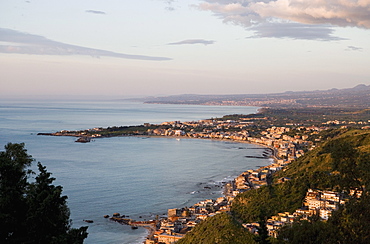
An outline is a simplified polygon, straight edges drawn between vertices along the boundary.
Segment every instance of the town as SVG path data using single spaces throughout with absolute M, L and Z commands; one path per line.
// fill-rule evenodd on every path
M 97 128 L 81 131 L 63 131 L 46 135 L 65 136 L 74 136 L 89 142 L 90 139 L 111 136 L 152 136 L 173 137 L 179 140 L 183 138 L 211 139 L 220 140 L 229 140 L 242 143 L 251 143 L 260 145 L 264 148 L 261 158 L 272 158 L 274 163 L 256 169 L 243 172 L 231 182 L 227 182 L 224 186 L 224 196 L 216 199 L 209 199 L 198 202 L 192 206 L 178 209 L 168 209 L 167 216 L 158 217 L 154 220 L 144 221 L 136 221 L 117 215 L 109 218 L 114 221 L 132 226 L 132 228 L 145 227 L 150 228 L 150 233 L 145 243 L 150 244 L 164 243 L 169 244 L 175 243 L 200 222 L 219 213 L 229 212 L 234 198 L 240 193 L 273 183 L 273 177 L 274 173 L 282 170 L 294 160 L 300 157 L 320 143 L 321 138 L 315 136 L 321 131 L 336 127 L 344 128 L 355 125 L 368 130 L 370 121 L 324 121 L 318 126 L 287 123 L 286 126 L 271 126 L 259 131 L 251 130 L 256 122 L 263 120 L 268 120 L 268 118 L 240 118 L 233 120 L 229 119 L 223 120 L 211 119 L 187 122 L 173 121 L 157 125 L 145 124 L 140 127 L 129 127 Z M 327 220 L 338 207 L 346 202 L 346 198 L 337 192 L 315 189 L 310 189 L 307 193 L 304 205 L 293 213 L 285 212 L 272 217 L 266 221 L 269 236 L 276 237 L 278 233 L 278 229 L 285 225 L 293 222 L 297 218 L 304 219 L 317 214 L 323 220 Z M 244 223 L 243 226 L 252 233 L 258 234 L 259 223 Z M 291 180 L 289 178 L 280 178 L 275 182 L 280 183 Z M 353 194 L 362 195 L 358 191 Z M 125 129 L 124 134 L 120 129 Z M 131 129 L 129 134 L 127 128 Z

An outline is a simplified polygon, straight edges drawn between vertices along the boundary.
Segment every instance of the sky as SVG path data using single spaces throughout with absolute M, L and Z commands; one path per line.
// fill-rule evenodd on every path
M 185 94 L 253 94 L 349 88 L 361 84 L 370 85 L 370 0 L 134 0 L 0 0 L 0 98 L 120 98 Z

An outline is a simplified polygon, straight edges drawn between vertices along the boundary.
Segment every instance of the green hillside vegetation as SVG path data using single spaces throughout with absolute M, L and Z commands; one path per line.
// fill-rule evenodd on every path
M 127 135 L 138 135 L 145 134 L 145 132 L 149 129 L 167 129 L 170 127 L 168 126 L 149 126 L 140 125 L 136 126 L 119 126 L 108 127 L 98 132 L 100 134 L 104 137 L 109 137 Z M 85 130 L 86 135 L 90 136 L 96 133 L 98 133 L 97 132 Z
M 348 130 L 343 129 L 324 132 L 322 136 L 329 139 L 318 147 L 292 163 L 284 170 L 274 175 L 274 184 L 240 194 L 233 201 L 230 214 L 241 223 L 263 222 L 280 212 L 293 212 L 302 206 L 304 198 L 308 189 L 332 190 L 346 193 L 349 201 L 332 215 L 327 222 L 320 221 L 315 216 L 309 221 L 298 221 L 291 227 L 287 226 L 281 229 L 279 239 L 270 238 L 270 242 L 283 243 L 369 243 L 370 237 L 370 229 L 367 225 L 370 221 L 370 131 L 360 130 Z M 202 224 L 201 228 L 207 231 L 207 238 L 213 238 L 213 235 L 218 235 L 219 230 L 213 226 L 220 226 L 220 219 L 212 218 Z M 359 199 L 348 196 L 351 189 L 363 190 L 363 194 Z M 204 232 L 193 231 L 188 234 L 195 240 L 204 240 L 196 238 L 204 238 Z M 277 183 L 277 178 L 286 177 L 291 179 L 283 183 Z M 236 243 L 254 243 L 247 240 Z M 263 238 L 258 243 L 267 243 Z M 197 241 L 192 243 L 209 243 L 207 242 Z
M 330 139 L 314 150 L 290 164 L 285 170 L 276 174 L 275 179 L 282 177 L 297 179 L 302 182 L 306 182 L 307 186 L 311 188 L 328 189 L 339 191 L 346 190 L 350 188 L 361 188 L 368 183 L 368 176 L 370 169 L 368 164 L 370 149 L 370 132 L 358 130 L 337 130 L 332 132 L 333 137 L 326 135 Z
M 333 216 L 326 222 L 320 221 L 314 218 L 309 221 L 297 221 L 291 226 L 286 226 L 281 229 L 277 240 L 274 240 L 275 243 L 292 243 L 296 244 L 315 243 L 361 244 L 365 244 L 369 243 L 370 237 L 370 229 L 368 226 L 370 219 L 370 198 L 368 193 L 359 199 L 351 199 L 343 206 L 338 210 L 333 212 Z
M 254 241 L 255 236 L 251 233 L 250 233 L 238 222 L 230 215 L 226 213 L 222 213 L 210 218 L 199 224 L 190 232 L 183 238 L 176 243 L 181 244 L 192 244 L 196 243 L 209 244 L 239 244 L 248 243 L 253 244 L 258 242 Z
M 280 212 L 293 211 L 300 206 L 307 188 L 304 184 L 302 186 L 299 181 L 293 180 L 284 184 L 262 187 L 259 189 L 254 189 L 238 195 L 234 200 L 232 204 L 232 214 L 237 218 L 246 223 L 262 221 L 268 219 L 267 218 Z
M 363 168 L 365 162 L 358 164 L 368 156 L 365 149 L 370 146 L 370 133 L 360 133 L 360 131 L 343 131 L 332 131 L 332 135 L 337 139 L 332 139 L 322 145 L 323 146 L 311 151 L 304 156 L 293 162 L 284 171 L 277 173 L 274 177 L 276 183 L 279 178 L 284 177 L 292 179 L 282 184 L 274 184 L 240 194 L 237 196 L 232 205 L 232 211 L 235 216 L 245 222 L 253 222 L 262 220 L 278 213 L 287 211 L 292 212 L 302 206 L 302 202 L 308 189 L 324 189 L 340 191 L 347 190 L 351 187 L 355 187 L 362 188 L 363 182 L 355 182 L 355 175 L 360 175 L 365 174 L 369 169 Z M 339 169 L 343 174 L 338 173 Z M 331 136 L 326 134 L 329 139 Z M 347 166 L 342 167 L 343 163 Z M 348 162 L 344 161 L 346 157 Z

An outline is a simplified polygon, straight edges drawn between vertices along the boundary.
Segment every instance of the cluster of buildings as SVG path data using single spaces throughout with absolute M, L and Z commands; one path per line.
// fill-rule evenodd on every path
M 352 125 L 356 124 L 361 125 L 365 125 L 369 123 L 370 123 L 370 120 L 366 121 L 357 121 L 359 122 L 353 121 L 344 121 L 335 120 L 331 121 L 327 121 L 322 124 L 331 125 Z
M 273 126 L 261 132 L 262 136 L 258 137 L 249 136 L 248 125 L 253 122 L 250 122 L 246 119 L 239 121 L 228 120 L 226 121 L 204 120 L 180 123 L 180 121 L 167 122 L 160 124 L 172 127 L 165 129 L 160 128 L 154 129 L 148 129 L 147 134 L 151 136 L 170 136 L 194 138 L 219 139 L 224 140 L 230 140 L 246 142 L 263 145 L 274 149 L 274 155 L 278 158 L 284 159 L 286 161 L 291 161 L 305 154 L 302 148 L 306 148 L 312 146 L 310 141 L 307 141 L 308 137 L 307 134 L 291 136 L 285 134 L 290 131 L 290 127 L 279 127 Z M 307 132 L 314 133 L 323 130 L 323 128 L 315 127 L 301 127 L 297 129 Z
M 234 198 L 239 194 L 248 190 L 258 188 L 271 183 L 273 173 L 280 170 L 292 160 L 292 159 L 297 157 L 296 153 L 297 151 L 290 142 L 284 142 L 284 138 L 279 138 L 278 142 L 274 142 L 265 149 L 263 153 L 264 157 L 274 157 L 275 153 L 281 149 L 285 152 L 286 158 L 275 160 L 272 164 L 255 169 L 247 170 L 241 174 L 232 181 L 227 183 L 224 187 L 224 197 L 221 197 L 215 200 L 210 199 L 201 201 L 189 208 L 175 209 L 168 209 L 168 216 L 158 220 L 154 233 L 146 240 L 146 244 L 153 244 L 160 243 L 171 244 L 176 242 L 180 239 L 197 224 L 209 217 L 211 217 L 218 213 L 230 211 L 230 206 Z M 176 131 L 172 134 L 167 134 L 167 136 L 185 136 L 187 135 Z M 283 129 L 273 129 L 268 132 L 280 134 L 275 130 L 281 130 L 281 133 L 285 133 Z M 266 136 L 270 136 L 270 140 L 274 140 L 270 133 L 266 133 Z M 258 144 L 267 145 L 263 141 Z M 159 131 L 154 131 L 151 133 L 159 133 Z M 283 150 L 289 147 L 291 150 Z M 290 179 L 281 179 L 281 181 L 288 180 Z M 275 145 L 274 148 L 270 146 Z
M 180 239 L 197 224 L 203 220 L 221 212 L 228 212 L 232 201 L 238 194 L 253 189 L 259 188 L 272 182 L 272 174 L 282 169 L 291 162 L 304 154 L 304 149 L 310 149 L 314 147 L 313 142 L 307 140 L 309 135 L 317 134 L 326 128 L 312 126 L 306 127 L 298 125 L 283 127 L 272 126 L 260 132 L 258 136 L 251 136 L 248 130 L 249 126 L 254 123 L 251 119 L 246 118 L 239 121 L 229 120 L 213 120 L 215 119 L 186 122 L 175 121 L 162 123 L 154 128 L 149 124 L 143 124 L 148 128 L 144 135 L 153 136 L 166 136 L 230 140 L 258 144 L 266 147 L 262 157 L 271 157 L 275 159 L 271 165 L 245 171 L 232 181 L 227 183 L 224 187 L 225 196 L 214 200 L 204 200 L 188 208 L 176 209 L 169 209 L 167 216 L 150 223 L 153 229 L 152 233 L 144 243 L 149 244 L 155 244 L 160 243 L 171 244 L 176 242 Z M 293 223 L 297 218 L 306 219 L 314 215 L 320 216 L 322 220 L 327 220 L 340 205 L 346 203 L 340 193 L 329 191 L 309 190 L 306 195 L 304 206 L 293 213 L 280 213 L 276 216 L 271 217 L 267 222 L 267 228 L 270 236 L 276 237 L 279 229 L 284 225 Z M 258 223 L 248 223 L 243 226 L 253 233 L 257 233 Z M 101 137 L 102 128 L 90 129 L 95 133 L 93 137 Z M 70 135 L 70 131 L 62 131 L 58 133 L 53 135 Z M 283 182 L 290 179 L 282 178 L 278 182 Z M 338 123 L 337 121 L 331 121 L 326 124 Z M 267 118 L 252 118 L 255 120 Z M 78 133 L 73 135 L 82 136 Z
M 162 243 L 171 244 L 176 242 L 183 237 L 189 231 L 195 226 L 199 223 L 207 218 L 219 213 L 224 212 L 228 212 L 230 209 L 230 203 L 226 197 L 221 197 L 215 200 L 209 199 L 201 201 L 188 208 L 174 209 L 168 209 L 167 217 L 163 217 L 157 221 L 156 229 L 155 230 L 150 237 L 146 240 L 145 244 L 151 244 Z
M 240 140 L 245 141 L 249 135 L 248 131 L 246 129 L 248 124 L 242 121 L 236 121 L 232 120 L 220 121 L 210 119 L 208 120 L 203 120 L 187 122 L 174 121 L 170 122 L 165 122 L 160 125 L 165 126 L 172 126 L 168 129 L 163 129 L 159 128 L 155 129 L 148 129 L 147 133 L 148 135 L 169 136 L 185 136 L 191 138 L 223 139 Z
M 370 129 L 370 126 L 368 125 L 370 122 L 370 120 L 366 121 L 357 121 L 359 122 L 353 121 L 341 121 L 336 120 L 332 121 L 327 121 L 322 124 L 327 125 L 340 125 L 341 128 L 348 128 L 349 125 L 362 125 L 361 129 L 368 130 L 366 129 Z
M 267 147 L 265 151 L 267 157 L 274 157 L 275 161 L 270 165 L 245 171 L 237 177 L 232 182 L 228 182 L 225 186 L 225 197 L 215 200 L 206 200 L 199 203 L 188 209 L 173 209 L 168 211 L 168 217 L 160 222 L 161 226 L 155 233 L 152 238 L 148 239 L 146 244 L 163 243 L 170 244 L 175 242 L 180 239 L 198 223 L 203 220 L 216 214 L 223 211 L 229 211 L 232 200 L 240 193 L 272 183 L 272 174 L 277 171 L 281 170 L 292 161 L 303 155 L 304 151 L 301 148 L 312 146 L 311 142 L 307 140 L 307 132 L 312 133 L 317 133 L 324 129 L 317 127 L 296 127 L 295 130 L 305 132 L 300 135 L 289 136 L 290 127 L 278 127 L 272 126 L 261 133 L 262 137 L 250 137 L 246 130 L 241 130 L 238 132 L 216 132 L 210 129 L 196 132 L 194 131 L 187 132 L 181 129 L 172 130 L 172 129 L 148 131 L 150 135 L 173 136 L 184 136 L 194 138 L 227 139 L 231 140 L 248 142 L 263 145 Z M 287 224 L 291 224 L 298 219 L 307 219 L 314 215 L 318 215 L 321 219 L 326 220 L 331 216 L 332 212 L 338 209 L 340 205 L 345 203 L 345 200 L 339 192 L 315 190 L 309 189 L 304 200 L 304 206 L 297 210 L 292 214 L 287 212 L 276 215 L 267 220 L 266 225 L 268 232 L 270 236 L 277 237 L 278 231 L 281 227 Z M 242 225 L 252 233 L 258 233 L 259 223 L 248 223 Z M 202 121 L 202 126 L 207 125 L 215 125 L 213 120 Z M 223 129 L 226 126 L 232 126 L 233 121 L 227 121 L 220 125 Z M 178 128 L 184 125 L 179 122 L 169 122 Z M 195 121 L 190 124 L 194 127 L 200 126 Z M 281 178 L 278 182 L 283 182 L 289 180 L 288 178 Z
M 332 191 L 326 191 L 309 189 L 304 200 L 303 207 L 297 209 L 294 213 L 290 214 L 289 212 L 279 213 L 266 221 L 266 225 L 269 235 L 276 238 L 278 234 L 278 230 L 283 226 L 292 224 L 295 221 L 299 219 L 302 220 L 307 220 L 314 215 L 318 216 L 323 220 L 328 220 L 332 213 L 348 201 L 348 198 L 344 195 L 340 193 Z M 259 223 L 248 223 L 242 225 L 252 233 L 258 233 Z M 362 193 L 361 191 L 354 191 L 354 189 L 351 193 L 352 195 L 356 194 L 356 197 L 360 197 Z
M 263 98 L 259 99 L 253 98 L 254 99 L 248 98 L 244 98 L 246 99 L 238 101 L 230 100 L 225 100 L 218 102 L 214 102 L 210 101 L 205 103 L 206 105 L 223 106 L 248 106 L 265 107 L 269 105 L 277 105 L 275 104 L 283 105 L 287 105 L 296 104 L 296 99 L 280 98 L 276 98 L 273 97 L 269 98 Z
M 169 244 L 174 243 L 180 239 L 198 223 L 205 219 L 221 212 L 226 212 L 230 210 L 230 206 L 234 198 L 239 194 L 248 190 L 259 188 L 272 182 L 272 174 L 282 169 L 293 160 L 303 155 L 303 150 L 299 149 L 302 146 L 307 146 L 309 142 L 307 142 L 305 137 L 290 137 L 285 135 L 290 129 L 286 127 L 272 127 L 262 132 L 262 136 L 258 138 L 249 136 L 248 130 L 243 130 L 246 123 L 241 124 L 234 121 L 225 121 L 219 122 L 212 120 L 203 120 L 196 122 L 189 122 L 183 123 L 176 121 L 163 123 L 162 125 L 171 125 L 171 129 L 158 129 L 148 130 L 148 135 L 186 137 L 230 140 L 248 142 L 261 145 L 266 146 L 262 157 L 272 157 L 276 160 L 270 165 L 261 167 L 257 169 L 248 170 L 242 173 L 232 181 L 227 183 L 224 187 L 224 197 L 213 200 L 208 200 L 202 201 L 189 208 L 183 209 L 169 209 L 167 218 L 161 219 L 153 235 L 146 240 L 146 244 L 164 243 Z M 228 129 L 235 126 L 240 129 L 238 132 L 227 132 L 219 131 L 219 129 Z M 184 130 L 190 126 L 196 128 L 203 127 L 203 130 Z M 288 180 L 290 179 L 280 179 L 280 181 Z M 255 226 L 250 228 L 257 230 Z M 214 129 L 208 128 L 209 127 L 214 127 Z
M 241 193 L 251 189 L 256 189 L 269 184 L 272 182 L 272 174 L 282 169 L 283 165 L 285 165 L 282 160 L 281 163 L 274 163 L 270 165 L 261 167 L 257 169 L 251 169 L 244 172 L 234 179 L 234 181 L 227 183 L 227 186 L 225 188 L 225 195 L 234 197 Z M 227 190 L 231 188 L 233 190 Z

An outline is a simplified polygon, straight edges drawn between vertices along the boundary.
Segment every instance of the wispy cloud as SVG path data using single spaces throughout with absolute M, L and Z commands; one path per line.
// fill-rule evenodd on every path
M 331 28 L 327 25 L 346 27 L 370 28 L 370 0 L 359 0 L 355 1 L 351 0 L 316 0 L 312 1 L 294 0 L 203 0 L 196 7 L 202 10 L 211 11 L 225 22 L 244 26 L 248 28 L 257 25 L 261 26 L 266 23 L 272 23 L 277 26 L 275 19 L 304 24 L 301 28 L 305 29 L 309 25 L 324 25 L 324 28 Z M 318 29 L 319 33 L 323 29 Z
M 353 46 L 347 46 L 347 49 L 345 50 L 350 51 L 362 51 L 363 49 L 364 48 Z
M 294 23 L 264 23 L 266 24 L 256 25 L 248 29 L 254 31 L 254 35 L 253 35 L 248 38 L 286 38 L 308 40 L 330 41 L 337 40 L 346 40 L 343 38 L 337 37 L 332 35 L 334 31 L 332 27 L 328 26 L 322 26 Z
M 193 44 L 201 44 L 208 45 L 213 44 L 216 42 L 212 40 L 195 39 L 187 39 L 189 40 L 185 40 L 177 42 L 172 43 L 168 43 L 168 45 L 176 45 Z
M 9 29 L 0 28 L 0 53 L 13 53 L 24 54 L 47 55 L 86 55 L 94 57 L 102 57 L 100 56 L 112 57 L 128 59 L 151 60 L 159 61 L 166 60 L 172 60 L 166 57 L 161 57 L 138 55 L 134 55 L 119 53 L 103 50 L 90 48 L 67 44 L 51 40 L 48 39 L 42 36 L 24 33 Z
M 87 13 L 98 14 L 100 14 L 105 15 L 106 13 L 102 11 L 90 10 L 86 10 Z

